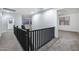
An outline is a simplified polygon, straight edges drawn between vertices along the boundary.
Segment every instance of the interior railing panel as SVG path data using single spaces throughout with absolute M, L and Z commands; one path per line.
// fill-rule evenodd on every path
M 29 30 L 27 28 L 26 30 L 15 27 L 14 28 L 14 33 L 17 39 L 22 47 L 24 51 L 29 51 Z
M 54 33 L 54 27 L 50 28 L 48 28 L 36 30 L 30 31 L 31 35 L 31 40 L 30 38 L 32 45 L 32 50 L 37 50 L 47 43 L 51 40 L 53 39 L 55 34 Z
M 24 50 L 25 51 L 35 51 L 42 47 L 43 46 L 47 43 L 54 38 L 55 33 L 53 32 L 55 32 L 54 29 L 55 31 L 54 27 L 42 29 L 34 30 L 30 31 L 27 29 L 22 29 L 15 27 L 14 28 L 14 33 L 19 42 Z

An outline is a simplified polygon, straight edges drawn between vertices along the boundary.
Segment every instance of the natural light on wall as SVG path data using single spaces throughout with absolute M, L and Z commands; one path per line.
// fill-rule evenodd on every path
M 55 27 L 55 37 L 58 37 L 58 33 L 57 22 L 57 11 L 52 9 L 48 10 L 46 10 L 46 11 L 38 13 L 32 16 L 32 30 L 41 29 L 46 28 Z
M 40 13 L 36 14 L 33 16 L 35 22 L 40 21 L 38 20 L 40 17 Z

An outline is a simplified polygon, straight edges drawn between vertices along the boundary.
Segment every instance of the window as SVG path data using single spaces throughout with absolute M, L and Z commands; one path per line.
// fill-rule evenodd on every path
M 59 25 L 69 25 L 70 20 L 70 16 L 62 16 L 64 17 L 59 17 Z

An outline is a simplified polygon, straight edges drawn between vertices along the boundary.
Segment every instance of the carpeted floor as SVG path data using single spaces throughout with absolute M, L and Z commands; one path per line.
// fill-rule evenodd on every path
M 6 32 L 2 34 L 0 38 L 0 51 L 22 51 L 23 50 L 20 45 L 13 33 L 14 32 Z
M 79 51 L 79 34 L 72 32 L 63 31 L 59 31 L 59 38 L 53 45 L 53 40 L 51 41 L 52 43 L 52 45 L 49 41 L 50 46 L 47 48 L 45 48 L 49 45 L 48 44 L 40 49 L 39 51 Z
M 59 39 L 54 39 L 44 46 L 37 51 L 79 51 L 79 34 L 73 32 L 59 31 Z M 23 50 L 20 45 L 16 38 L 12 32 L 6 32 L 5 34 L 4 32 L 0 38 L 0 51 L 23 51 Z

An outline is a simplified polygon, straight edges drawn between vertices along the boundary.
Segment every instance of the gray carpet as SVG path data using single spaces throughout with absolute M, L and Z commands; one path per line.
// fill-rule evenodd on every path
M 6 32 L 2 34 L 0 38 L 0 51 L 23 51 L 23 50 L 18 41 L 14 35 L 13 32 Z
M 37 51 L 79 51 L 79 34 L 73 32 L 59 31 L 59 39 L 54 39 L 44 46 Z M 6 32 L 5 34 L 4 32 L 0 38 L 0 51 L 23 51 L 23 50 L 20 45 L 16 38 L 12 32 Z
M 59 32 L 59 39 L 57 40 L 58 39 L 54 39 L 47 44 L 41 48 L 40 47 L 39 51 L 79 51 L 79 34 L 74 32 L 60 31 Z
M 79 34 L 74 32 L 61 31 L 59 31 L 59 37 L 60 37 L 58 41 L 47 50 L 51 51 L 79 51 Z

